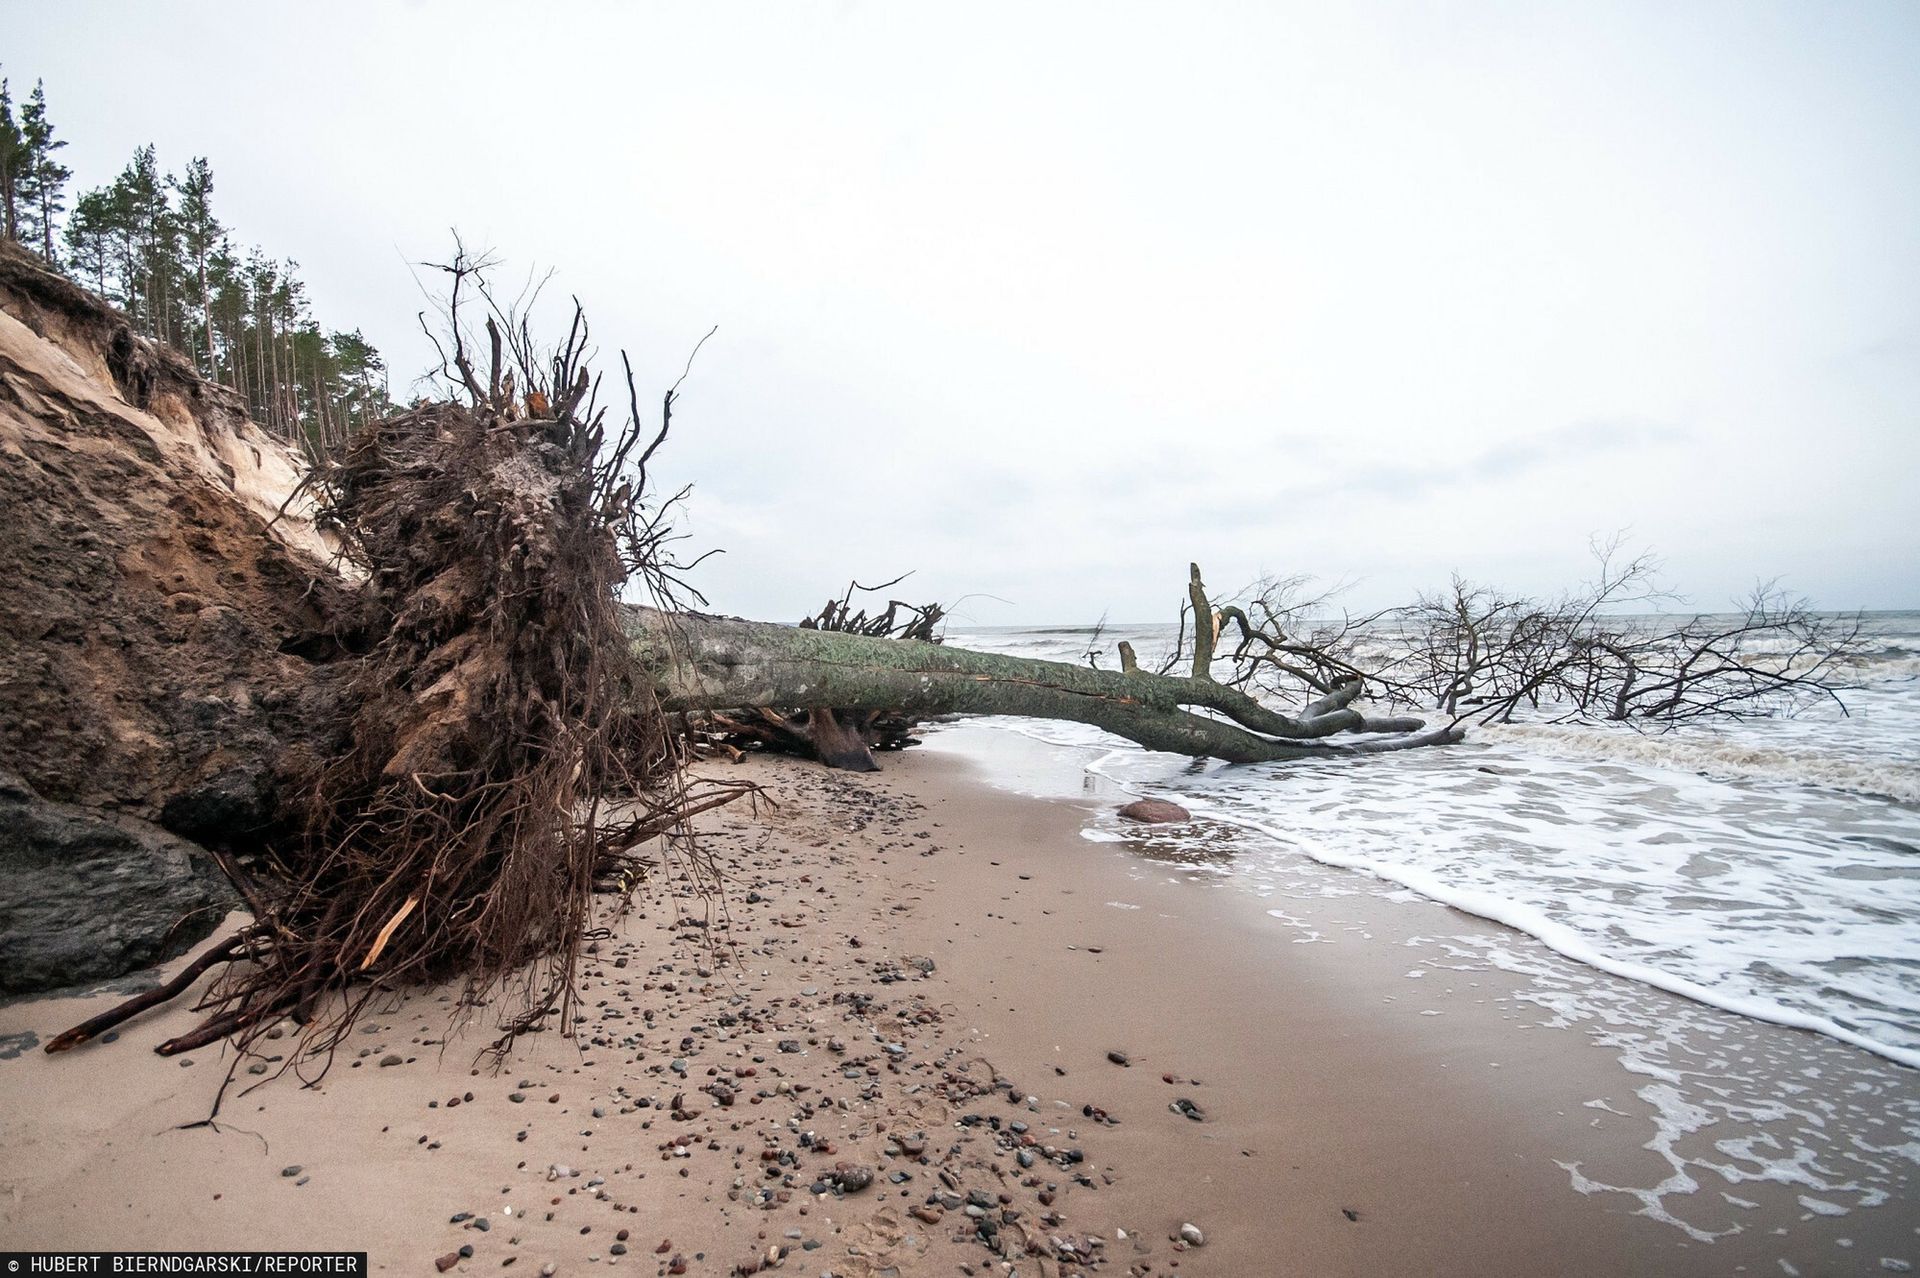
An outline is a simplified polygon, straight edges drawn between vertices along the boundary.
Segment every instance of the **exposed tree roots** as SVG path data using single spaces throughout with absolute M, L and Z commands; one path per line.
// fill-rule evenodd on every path
M 232 1036 L 242 1048 L 286 1015 L 307 1026 L 299 1060 L 329 1057 L 372 996 L 399 986 L 461 976 L 471 1002 L 510 984 L 497 1049 L 536 1025 L 570 1026 L 575 997 L 573 974 L 597 879 L 638 880 L 640 845 L 752 787 L 687 783 L 679 739 L 625 639 L 619 591 L 635 575 L 659 592 L 660 509 L 645 504 L 644 443 L 633 424 L 607 447 L 577 357 L 585 326 L 576 324 L 576 339 L 544 370 L 524 368 L 525 400 L 515 397 L 496 341 L 489 383 L 473 381 L 463 345 L 455 353 L 473 403 L 427 405 L 364 430 L 316 479 L 321 511 L 363 584 L 336 637 L 349 664 L 331 750 L 306 762 L 304 792 L 287 799 L 298 817 L 266 885 L 241 881 L 256 921 L 208 949 L 174 980 L 56 1038 L 47 1049 L 60 1052 L 182 992 L 209 969 L 223 969 L 199 1005 L 205 1020 L 157 1049 L 168 1055 Z

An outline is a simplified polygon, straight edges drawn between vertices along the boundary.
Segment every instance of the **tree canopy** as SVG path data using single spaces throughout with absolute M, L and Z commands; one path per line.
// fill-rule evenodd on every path
M 314 452 L 336 449 L 353 431 L 393 411 L 385 361 L 359 329 L 327 331 L 315 318 L 295 263 L 238 243 L 214 213 L 214 173 L 207 157 L 193 156 L 180 174 L 163 170 L 154 145 L 140 146 L 111 182 L 81 191 L 66 203 L 71 171 L 54 157 L 67 143 L 55 135 L 42 84 L 17 108 L 6 80 L 0 78 L 0 235 L 23 246 L 119 306 L 137 332 L 172 345 L 193 359 L 201 374 L 244 395 L 256 422 Z

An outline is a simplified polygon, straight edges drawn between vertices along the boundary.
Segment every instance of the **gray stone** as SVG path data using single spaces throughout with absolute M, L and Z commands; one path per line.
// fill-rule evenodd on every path
M 237 899 L 210 855 L 198 846 L 139 819 L 42 799 L 19 775 L 0 770 L 0 993 L 26 993 L 112 978 L 174 956 L 207 936 Z

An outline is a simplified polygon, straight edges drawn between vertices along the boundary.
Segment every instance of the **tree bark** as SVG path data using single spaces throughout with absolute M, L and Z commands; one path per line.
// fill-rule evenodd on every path
M 1354 680 L 1293 716 L 1279 713 L 1210 678 L 1161 676 L 1139 671 L 1118 672 L 919 642 L 637 608 L 628 612 L 628 633 L 643 666 L 650 671 L 664 708 L 671 712 L 824 706 L 850 711 L 891 709 L 918 715 L 999 714 L 1085 722 L 1155 750 L 1238 763 L 1290 760 L 1379 752 L 1458 741 L 1462 731 L 1451 725 L 1430 729 L 1418 718 L 1370 718 L 1351 708 L 1362 687 Z

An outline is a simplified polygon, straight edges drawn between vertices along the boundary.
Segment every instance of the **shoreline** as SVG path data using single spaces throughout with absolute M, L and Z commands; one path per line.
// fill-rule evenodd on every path
M 1088 806 L 1009 795 L 947 749 L 887 755 L 884 773 L 858 779 L 787 761 L 750 761 L 780 807 L 716 814 L 708 847 L 730 865 L 727 906 L 693 927 L 684 900 L 649 898 L 585 963 L 579 1046 L 539 1034 L 497 1076 L 470 1069 L 482 1032 L 443 1045 L 452 994 L 420 990 L 370 1020 L 366 1049 L 310 1090 L 289 1077 L 226 1103 L 220 1133 L 169 1130 L 204 1115 L 221 1068 L 208 1048 L 198 1069 L 141 1051 L 187 1020 L 177 1007 L 136 1020 L 112 1043 L 49 1059 L 33 1044 L 0 1061 L 0 1234 L 10 1246 L 320 1246 L 369 1250 L 375 1269 L 420 1273 L 450 1254 L 461 1271 L 619 1265 L 725 1274 L 765 1260 L 807 1274 L 1007 1273 L 981 1240 L 980 1216 L 1046 1254 L 1016 1261 L 1018 1272 L 1077 1273 L 1091 1237 L 1108 1273 L 1821 1273 L 1920 1262 L 1908 1179 L 1879 1206 L 1828 1216 L 1791 1183 L 1741 1184 L 1717 1213 L 1741 1231 L 1708 1243 L 1655 1216 L 1670 1195 L 1634 1196 L 1697 1165 L 1659 1146 L 1658 1111 L 1601 1026 L 1563 1034 L 1525 974 L 1473 966 L 1471 937 L 1506 931 L 1434 904 L 1367 895 L 1273 905 L 1152 857 L 1153 835 L 1100 844 L 1081 836 Z M 1809 1057 L 1806 1035 L 1723 1016 L 1703 1059 L 1760 1055 L 1779 1076 Z M 98 1005 L 55 997 L 0 1007 L 0 1044 L 46 1039 Z M 876 1171 L 872 1186 L 812 1193 L 841 1161 Z M 1850 1049 L 1829 1043 L 1812 1054 L 1831 1071 Z M 1674 1008 L 1674 1023 L 1696 1026 L 1710 1010 Z M 1205 1233 L 1203 1247 L 1175 1241 L 1188 1221 Z M 1184 1098 L 1201 1110 L 1198 1122 L 1168 1108 Z
M 1190 791 L 1174 774 L 1125 781 L 1107 772 L 1104 765 L 1139 752 L 1055 739 L 1018 727 L 987 721 L 945 726 L 936 740 L 968 742 L 999 738 L 990 748 L 977 745 L 941 746 L 995 778 L 992 784 L 1034 797 L 1073 802 L 1092 787 L 1104 786 L 1116 805 L 1130 798 L 1170 799 L 1189 809 L 1199 824 L 1235 832 L 1234 842 L 1265 844 L 1299 853 L 1320 866 L 1368 878 L 1387 894 L 1402 890 L 1523 935 L 1575 964 L 1743 1018 L 1815 1033 L 1912 1070 L 1920 1070 L 1920 1049 L 1851 1027 L 1833 1015 L 1793 1004 L 1788 995 L 1716 988 L 1712 982 L 1605 949 L 1594 936 L 1557 919 L 1539 904 L 1482 888 L 1455 884 L 1439 873 L 1381 853 L 1378 840 L 1362 851 L 1318 837 L 1314 828 L 1290 829 L 1262 814 L 1222 804 L 1217 794 Z M 1871 804 L 1896 807 L 1907 800 L 1860 790 L 1857 796 Z M 1615 757 L 1604 749 L 1590 749 L 1582 756 L 1610 763 Z M 1869 878 L 1889 867 L 1854 867 L 1860 878 Z M 1689 783 L 1697 776 L 1724 782 L 1727 778 L 1699 772 L 1679 779 Z M 1841 837 L 1864 841 L 1873 837 L 1850 831 Z M 1514 733 L 1533 729 L 1509 726 L 1494 731 Z M 1479 734 L 1463 750 L 1485 743 Z M 1475 771 L 1492 772 L 1498 768 L 1480 764 Z

